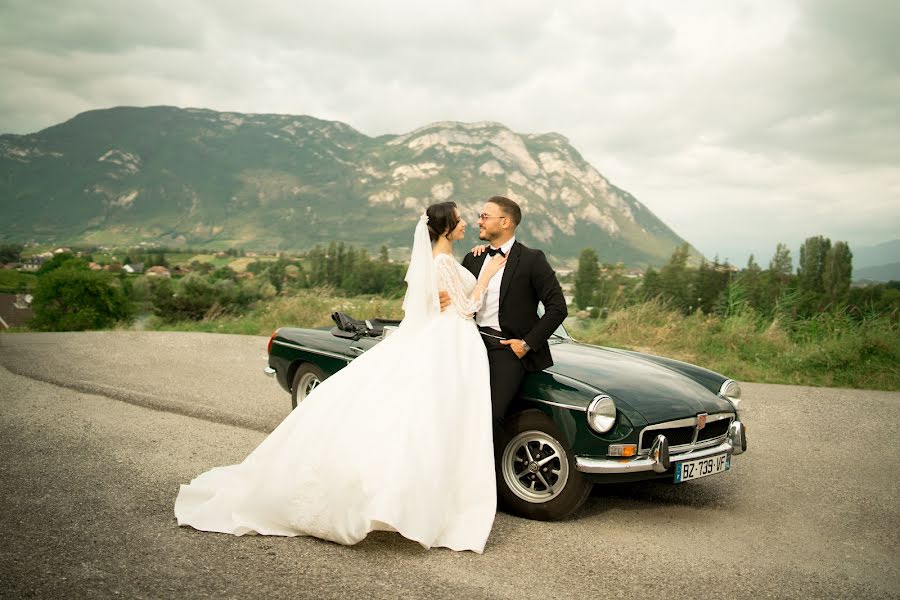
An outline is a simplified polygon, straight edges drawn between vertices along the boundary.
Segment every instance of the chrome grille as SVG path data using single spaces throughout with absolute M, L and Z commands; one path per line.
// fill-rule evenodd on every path
M 708 414 L 704 429 L 697 429 L 698 418 L 696 416 L 683 419 L 650 425 L 644 428 L 640 434 L 639 454 L 647 454 L 655 438 L 659 435 L 663 435 L 668 439 L 670 452 L 681 452 L 713 445 L 719 442 L 724 438 L 731 423 L 734 419 L 734 413 Z
M 697 441 L 704 441 L 717 438 L 725 435 L 731 422 L 731 419 L 722 419 L 707 423 L 706 427 L 698 432 Z

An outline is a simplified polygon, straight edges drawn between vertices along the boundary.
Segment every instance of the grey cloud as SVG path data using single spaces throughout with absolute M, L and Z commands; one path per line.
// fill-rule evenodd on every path
M 139 2 L 107 2 L 99 0 L 82 0 L 75 5 L 65 1 L 44 0 L 37 2 L 26 0 L 7 0 L 0 9 L 0 48 L 34 48 L 56 55 L 74 51 L 109 54 L 127 51 L 140 47 L 179 48 L 183 49 L 196 48 L 200 42 L 196 33 L 199 14 L 190 10 L 191 5 L 149 1 Z
M 773 111 L 753 129 L 734 129 L 731 141 L 761 150 L 802 154 L 835 164 L 895 164 L 900 161 L 900 145 L 889 142 L 900 137 L 900 50 L 894 41 L 900 26 L 900 6 L 895 3 L 865 2 L 848 3 L 831 0 L 801 3 L 802 10 L 784 45 L 778 49 L 778 62 L 772 60 L 756 68 L 759 75 L 771 79 L 765 87 Z
M 900 9 L 873 1 L 803 0 L 762 4 L 755 2 L 692 2 L 679 5 L 620 2 L 384 2 L 290 3 L 260 0 L 252 5 L 234 0 L 107 4 L 86 0 L 75 9 L 68 3 L 49 0 L 31 3 L 18 0 L 0 5 L 0 131 L 30 132 L 66 119 L 83 110 L 121 104 L 198 106 L 221 110 L 306 114 L 345 122 L 368 134 L 403 133 L 436 120 L 499 121 L 522 133 L 560 132 L 612 182 L 630 191 L 706 253 L 732 239 L 700 224 L 738 218 L 748 227 L 739 234 L 741 244 L 791 242 L 799 215 L 820 206 L 817 234 L 849 223 L 839 215 L 854 187 L 866 189 L 857 229 L 891 237 L 887 223 L 900 221 L 887 199 L 896 199 L 898 175 L 890 167 L 900 163 L 900 88 L 895 33 Z M 775 218 L 759 218 L 759 207 L 784 207 Z

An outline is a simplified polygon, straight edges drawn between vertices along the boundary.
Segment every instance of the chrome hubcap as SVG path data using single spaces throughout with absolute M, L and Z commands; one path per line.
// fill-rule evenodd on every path
M 501 469 L 505 483 L 516 496 L 531 503 L 543 503 L 555 498 L 565 487 L 569 474 L 569 466 L 565 451 L 560 443 L 552 437 L 542 431 L 528 431 L 519 434 L 508 443 L 501 459 Z
M 298 382 L 298 392 L 297 397 L 298 403 L 306 398 L 320 383 L 319 377 L 312 373 L 303 374 Z

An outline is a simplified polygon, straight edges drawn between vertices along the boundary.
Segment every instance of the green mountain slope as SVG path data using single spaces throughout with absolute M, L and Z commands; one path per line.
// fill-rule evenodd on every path
M 853 281 L 870 281 L 879 282 L 900 281 L 900 262 L 895 262 L 889 264 L 865 267 L 853 270 Z
M 456 201 L 471 221 L 488 196 L 501 194 L 521 202 L 525 216 L 518 236 L 523 242 L 543 249 L 560 261 L 572 260 L 585 247 L 597 248 L 602 261 L 622 261 L 630 265 L 663 263 L 682 240 L 629 193 L 612 185 L 559 134 L 518 134 L 497 123 L 437 122 L 404 135 L 369 137 L 344 124 L 304 116 L 224 113 L 201 109 L 119 107 L 82 113 L 71 120 L 30 135 L 0 135 L 0 208 L 4 217 L 0 226 L 0 239 L 62 243 L 118 244 L 152 242 L 266 250 L 301 250 L 337 239 L 375 249 L 384 244 L 401 250 L 410 243 L 414 222 L 427 204 L 446 199 Z

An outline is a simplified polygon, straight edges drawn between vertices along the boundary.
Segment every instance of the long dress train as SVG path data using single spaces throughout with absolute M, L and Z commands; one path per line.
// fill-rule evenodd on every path
M 430 265 L 439 287 L 450 292 L 454 308 L 441 313 L 432 311 L 414 327 L 402 327 L 322 383 L 240 464 L 214 468 L 181 487 L 174 506 L 178 523 L 202 530 L 241 535 L 251 533 L 288 536 L 309 535 L 344 544 L 356 544 L 372 530 L 396 531 L 426 547 L 437 546 L 482 552 L 494 520 L 496 501 L 488 362 L 485 347 L 470 315 L 481 301 L 468 299 L 476 279 L 449 255 L 438 255 Z

